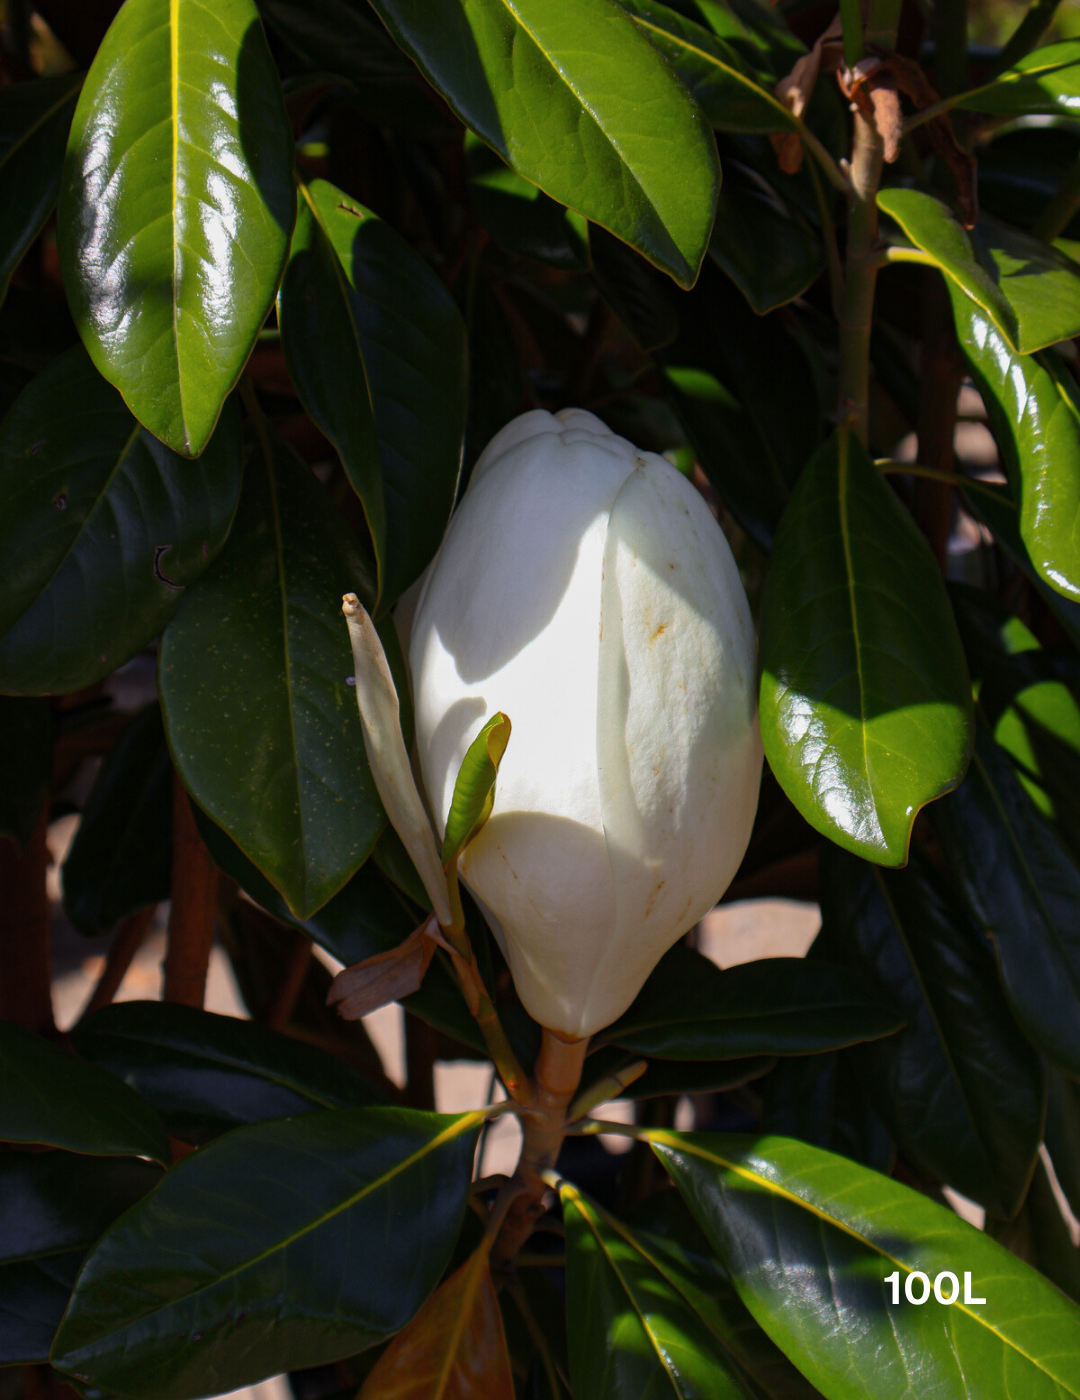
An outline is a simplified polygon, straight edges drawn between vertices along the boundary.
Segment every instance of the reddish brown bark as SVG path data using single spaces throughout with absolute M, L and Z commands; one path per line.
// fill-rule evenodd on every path
M 217 871 L 196 826 L 187 793 L 179 777 L 174 775 L 172 898 L 164 981 L 164 1000 L 199 1007 L 203 1005 L 208 967 L 214 932 L 217 888 Z
M 156 913 L 156 906 L 150 906 L 131 915 L 117 929 L 108 953 L 105 967 L 83 1012 L 84 1017 L 111 1003 L 144 939 L 152 924 Z
M 25 850 L 20 852 L 13 841 L 0 837 L 0 1017 L 34 1033 L 50 1034 L 56 1031 L 51 996 L 50 929 L 46 876 L 49 857 L 46 843 L 48 808 L 46 802 Z

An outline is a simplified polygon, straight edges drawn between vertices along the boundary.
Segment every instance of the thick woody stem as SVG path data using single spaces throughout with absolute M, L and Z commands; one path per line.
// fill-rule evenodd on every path
M 217 882 L 217 871 L 197 829 L 187 793 L 179 776 L 174 776 L 172 898 L 164 981 L 164 1000 L 202 1008 L 215 922 Z
M 854 116 L 854 139 L 848 217 L 845 294 L 840 327 L 839 416 L 863 442 L 867 442 L 871 326 L 878 261 L 875 247 L 878 235 L 876 196 L 883 163 L 883 141 L 872 120 L 856 109 Z
M 105 967 L 93 992 L 82 1013 L 83 1018 L 110 1004 L 117 992 L 156 915 L 156 906 L 151 905 L 130 915 L 119 927 L 115 933 L 108 953 Z
M 524 1139 L 520 1158 L 512 1180 L 519 1188 L 500 1231 L 492 1251 L 492 1268 L 498 1274 L 508 1273 L 519 1250 L 531 1234 L 543 1211 L 543 1199 L 546 1187 L 542 1174 L 554 1168 L 566 1131 L 568 1110 L 580 1082 L 588 1040 L 568 1040 L 545 1028 L 534 1074 L 534 1096 L 530 1108 L 521 1115 Z

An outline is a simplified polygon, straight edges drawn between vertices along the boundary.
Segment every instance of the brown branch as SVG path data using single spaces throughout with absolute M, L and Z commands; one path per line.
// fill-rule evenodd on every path
M 187 793 L 178 775 L 174 775 L 172 897 L 164 982 L 164 1000 L 197 1007 L 203 1006 L 209 959 L 214 935 L 217 871 L 197 829 Z
M 289 957 L 284 976 L 275 996 L 267 1015 L 267 1025 L 272 1029 L 282 1032 L 286 1029 L 307 976 L 312 954 L 312 941 L 306 934 L 297 929 L 294 945 Z
M 107 957 L 106 964 L 94 990 L 83 1011 L 80 1020 L 112 1002 L 130 966 L 154 920 L 157 906 L 152 905 L 134 913 L 121 923 L 114 935 Z
M 25 849 L 21 853 L 13 840 L 0 837 L 0 1018 L 33 1032 L 47 1035 L 56 1032 L 51 995 L 50 926 L 46 879 L 49 856 L 47 845 L 48 805 L 46 801 Z

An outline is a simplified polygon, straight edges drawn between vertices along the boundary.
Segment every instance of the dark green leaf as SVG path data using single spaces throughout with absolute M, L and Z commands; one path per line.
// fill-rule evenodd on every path
M 894 1038 L 860 1047 L 855 1057 L 868 1092 L 907 1161 L 928 1180 L 945 1182 L 998 1216 L 1013 1216 L 1022 1203 L 1040 1147 L 1046 1095 L 1046 1078 L 1041 1059 L 1015 1025 L 999 983 L 992 952 L 919 848 L 913 849 L 907 870 L 885 872 L 833 847 L 824 849 L 821 856 L 822 954 L 872 975 L 906 1016 L 907 1025 Z
M 764 56 L 778 77 L 783 76 L 806 51 L 806 47 L 790 29 L 782 13 L 776 8 L 767 9 L 754 0 L 693 0 L 690 10 L 698 12 L 708 29 L 738 51 L 752 63 L 759 63 Z
M 447 818 L 441 856 L 444 867 L 455 861 L 469 841 L 473 839 L 490 815 L 494 800 L 498 768 L 511 736 L 511 720 L 501 711 L 487 721 L 469 747 L 459 769 Z
M 432 911 L 430 898 L 404 844 L 393 827 L 388 822 L 372 851 L 371 860 L 382 874 L 414 903 L 418 908 L 428 912 Z
M 763 315 L 803 294 L 825 269 L 824 245 L 801 213 L 787 202 L 770 183 L 750 167 L 729 159 L 724 164 L 725 177 L 709 248 L 710 255 L 739 288 L 756 314 Z
M 1051 1068 L 1045 1136 L 1045 1144 L 1060 1186 L 1075 1215 L 1080 1213 L 1080 1085 Z
M 1054 1194 L 1045 1165 L 1040 1159 L 1036 1164 L 1031 1186 L 1020 1212 L 1012 1221 L 1002 1221 L 987 1217 L 986 1228 L 988 1233 L 1018 1257 L 1030 1264 L 1076 1302 L 1080 1301 L 1080 1249 L 1074 1244 Z
M 233 1126 L 342 1106 L 365 1106 L 381 1097 L 363 1077 L 326 1052 L 251 1022 L 180 1005 L 131 1002 L 107 1007 L 80 1024 L 71 1037 L 79 1054 L 130 1084 L 162 1114 L 172 1134 L 187 1142 L 201 1142 Z
M 102 1070 L 9 1023 L 0 1020 L 0 1142 L 45 1144 L 78 1153 L 106 1156 L 147 1156 L 164 1164 L 171 1160 L 166 1134 L 154 1110 L 129 1087 Z
M 947 801 L 934 810 L 934 824 L 951 871 L 955 872 L 972 915 L 993 944 L 1010 1004 L 1029 1039 L 1066 1072 L 1080 1075 L 1080 923 L 1075 916 L 1080 905 L 1080 872 L 1054 831 L 1036 809 L 1002 751 L 981 725 L 968 778 Z
M 162 641 L 158 677 L 166 728 L 175 765 L 196 802 L 226 831 L 281 894 L 298 917 L 307 918 L 341 888 L 366 858 L 385 820 L 367 764 L 355 698 L 347 683 L 354 666 L 338 603 L 344 590 L 355 589 L 370 598 L 369 569 L 356 541 L 307 466 L 261 419 L 250 445 L 240 506 L 229 543 L 211 573 L 183 599 Z
M 413 75 L 415 69 L 394 42 L 364 0 L 256 0 L 263 19 L 294 54 L 310 69 L 329 74 L 338 74 L 358 84 L 376 83 L 380 80 Z
M 496 242 L 511 252 L 534 258 L 566 271 L 585 271 L 590 265 L 588 223 L 582 216 L 549 198 L 537 187 L 512 170 L 481 140 L 469 132 L 466 136 L 465 150 L 469 197 L 477 216 Z
M 674 302 L 674 291 L 667 280 L 643 258 L 603 230 L 594 228 L 590 234 L 593 263 L 593 278 L 601 296 L 644 351 L 651 352 L 671 343 L 678 333 L 679 321 Z
M 850 1050 L 814 1056 L 791 1057 L 780 1060 L 773 1071 L 755 1087 L 762 1099 L 761 1131 L 766 1134 L 793 1137 L 853 1159 L 888 1175 L 895 1159 L 896 1145 L 870 1100 L 855 1067 L 860 1052 L 857 1046 Z
M 24 390 L 0 427 L 0 493 L 5 501 L 0 527 L 0 689 L 21 693 L 61 693 L 91 685 L 124 662 L 156 635 L 174 611 L 185 587 L 198 578 L 223 545 L 235 512 L 241 477 L 238 416 L 230 406 L 201 461 L 192 465 L 138 426 L 119 396 L 99 375 L 80 346 L 60 357 Z
M 467 360 L 464 324 L 447 290 L 423 260 L 382 220 L 323 180 L 300 186 L 297 225 L 279 302 L 283 346 L 290 373 L 308 413 L 336 447 L 350 481 L 363 502 L 379 569 L 379 611 L 385 611 L 424 569 L 437 549 L 453 504 L 460 469 L 466 407 Z
M 878 193 L 878 206 L 898 223 L 914 244 L 932 257 L 947 279 L 966 292 L 1013 349 L 1026 354 L 1080 333 L 1080 266 L 1048 244 L 985 214 L 970 232 L 963 227 L 947 204 L 919 190 L 891 187 Z
M 1080 152 L 1080 134 L 1071 122 L 1058 125 L 1008 126 L 978 152 L 978 194 L 980 207 L 1009 223 L 1029 230 L 1059 187 Z M 1074 238 L 1080 233 L 1080 220 L 1074 217 L 1063 231 Z
M 867 979 L 840 966 L 794 958 L 774 958 L 742 964 L 723 971 L 702 955 L 677 944 L 661 961 L 628 1011 L 597 1038 L 638 1054 L 693 1061 L 763 1055 L 807 1054 L 893 1033 L 904 1021 Z
M 459 116 L 520 175 L 633 246 L 685 287 L 693 284 L 705 250 L 719 186 L 719 165 L 711 135 L 671 70 L 614 0 L 517 0 L 513 6 L 485 0 L 373 0 L 392 34 Z
M 972 110 L 1010 115 L 1046 114 L 1075 116 L 1080 105 L 1080 43 L 1073 39 L 1036 48 L 1012 67 L 996 75 L 992 81 L 952 99 L 954 105 Z
M 465 1210 L 473 1152 L 482 1114 L 447 1116 L 388 1108 L 335 1109 L 233 1131 L 183 1160 L 152 1195 L 124 1216 L 91 1251 L 54 1344 L 53 1365 L 96 1387 L 154 1400 L 186 1400 L 252 1383 L 276 1372 L 318 1365 L 376 1344 L 402 1328 L 440 1280 Z
M 996 438 L 1018 491 L 1020 535 L 1041 578 L 1068 598 L 1080 601 L 1080 389 L 1058 357 L 1049 352 L 1034 356 L 1014 354 L 994 325 L 957 285 L 949 283 L 959 340 L 988 409 Z
M 699 104 L 708 122 L 719 130 L 758 133 L 792 130 L 799 126 L 788 109 L 772 94 L 775 79 L 754 66 L 724 39 L 655 0 L 619 0 L 641 30 L 671 64 Z
M 776 538 L 762 602 L 760 716 L 765 753 L 776 776 L 803 817 L 832 840 L 878 864 L 904 865 L 913 821 L 921 807 L 956 786 L 966 769 L 972 741 L 971 690 L 963 653 L 940 573 L 923 536 L 855 438 L 839 429 L 809 464 L 792 495 Z
M 651 1142 L 731 1276 L 743 1302 L 771 1338 L 829 1400 L 865 1400 L 869 1384 L 876 1400 L 903 1400 L 932 1394 L 936 1400 L 980 1400 L 1005 1393 L 1031 1400 L 1062 1400 L 1080 1395 L 1080 1311 L 1041 1276 L 944 1207 L 906 1187 L 839 1156 L 787 1139 L 648 1131 Z M 931 1296 L 923 1307 L 906 1302 L 903 1284 L 915 1270 L 933 1280 L 947 1270 L 959 1279 L 960 1299 L 948 1309 Z M 963 1278 L 970 1271 L 973 1296 L 987 1300 L 980 1307 L 963 1303 Z M 894 1306 L 887 1276 L 899 1272 L 900 1302 Z
M 465 444 L 463 485 L 483 449 L 495 434 L 524 408 L 524 383 L 518 352 L 503 304 L 492 283 L 487 260 L 480 257 L 472 297 L 467 308 L 469 343 L 469 404 Z
M 169 898 L 171 886 L 173 771 L 166 745 L 159 707 L 156 700 L 132 720 L 107 758 L 90 793 L 62 871 L 64 909 L 77 929 L 88 937 L 107 932 L 131 913 Z
M 710 1060 L 698 1062 L 682 1060 L 658 1060 L 651 1062 L 645 1072 L 619 1092 L 615 1097 L 631 1100 L 673 1095 L 720 1092 L 739 1087 L 767 1073 L 776 1063 L 775 1058 L 768 1056 L 751 1056 L 740 1059 Z M 585 1091 L 599 1081 L 632 1064 L 641 1057 L 611 1046 L 601 1048 L 587 1058 L 580 1091 Z
M 116 1217 L 151 1190 L 162 1178 L 161 1168 L 133 1158 L 88 1158 L 67 1152 L 55 1151 L 43 1153 L 3 1152 L 0 1156 L 0 1264 L 89 1248 Z
M 21 848 L 26 845 L 41 813 L 52 775 L 53 747 L 52 719 L 48 702 L 42 699 L 0 696 L 0 837 L 12 838 Z
M 278 287 L 294 217 L 293 144 L 277 74 L 252 0 L 222 0 L 211 7 L 170 0 L 128 0 L 109 28 L 88 73 L 71 128 L 58 217 L 58 238 L 65 285 L 78 328 L 98 369 L 118 390 L 141 423 L 180 454 L 197 457 L 208 442 L 226 397 L 237 381 Z
M 0 1366 L 46 1363 L 55 1332 L 69 1300 L 74 1282 L 85 1254 L 80 1250 L 72 1253 L 0 1266 Z
M 560 1186 L 567 1245 L 567 1312 L 571 1379 L 575 1392 L 596 1400 L 622 1400 L 626 1396 L 671 1397 L 684 1400 L 747 1400 L 753 1393 L 725 1351 L 726 1320 L 689 1269 L 679 1269 L 680 1256 L 675 1248 L 632 1231 L 564 1181 Z
M 12 273 L 43 226 L 57 198 L 69 128 L 83 75 L 65 75 L 28 82 L 10 83 L 0 88 L 0 303 L 5 297 Z
M 806 355 L 776 316 L 758 318 L 730 281 L 716 269 L 706 265 L 694 297 L 683 299 L 678 309 L 679 337 L 662 357 L 665 390 L 695 449 L 702 468 L 740 525 L 763 548 L 768 550 L 795 481 L 819 442 L 821 417 L 813 376 Z M 776 384 L 784 384 L 784 413 L 776 413 Z

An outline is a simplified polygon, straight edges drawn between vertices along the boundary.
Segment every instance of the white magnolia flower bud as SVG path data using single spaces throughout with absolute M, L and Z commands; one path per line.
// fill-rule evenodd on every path
M 521 998 L 534 1019 L 567 1035 L 586 1036 L 609 1024 L 626 1009 L 665 950 L 715 903 L 733 877 L 747 845 L 757 801 L 762 755 L 756 717 L 753 625 L 731 550 L 700 496 L 672 464 L 615 436 L 589 412 L 525 413 L 498 433 L 482 455 L 428 576 L 413 624 L 410 647 L 420 766 L 439 832 L 444 828 L 461 759 L 482 725 L 501 708 L 512 719 L 512 736 L 500 768 L 492 816 L 461 857 L 460 874 L 491 915 Z

